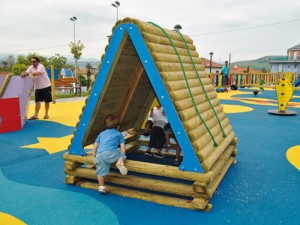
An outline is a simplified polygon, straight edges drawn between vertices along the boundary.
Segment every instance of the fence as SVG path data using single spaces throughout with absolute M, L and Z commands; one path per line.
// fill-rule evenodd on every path
M 279 79 L 283 77 L 284 77 L 285 73 L 235 73 L 231 73 L 229 76 L 229 85 L 245 86 L 249 87 L 250 86 L 274 86 Z M 211 83 L 218 87 L 222 87 L 223 86 L 222 81 L 222 75 L 218 73 L 210 73 L 209 76 L 211 80 Z M 300 74 L 296 73 L 292 73 L 292 83 L 294 83 L 299 77 L 300 79 Z

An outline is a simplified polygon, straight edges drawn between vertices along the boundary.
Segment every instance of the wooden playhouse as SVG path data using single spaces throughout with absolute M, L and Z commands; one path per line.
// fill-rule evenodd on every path
M 209 201 L 232 163 L 235 162 L 237 140 L 220 102 L 201 61 L 191 38 L 182 34 L 177 30 L 164 29 L 153 23 L 148 23 L 129 18 L 125 19 L 116 23 L 105 53 L 102 57 L 100 69 L 77 125 L 68 153 L 64 154 L 65 164 L 66 183 L 94 189 L 98 189 L 93 156 L 83 147 L 93 144 L 98 134 L 103 128 L 104 117 L 109 114 L 119 115 L 121 122 L 120 131 L 127 131 L 126 140 L 126 147 L 128 175 L 122 176 L 113 168 L 106 180 L 108 192 L 172 206 L 209 211 L 212 206 Z M 178 144 L 182 150 L 183 160 L 179 167 L 165 163 L 159 164 L 143 160 L 144 152 L 140 146 L 144 144 L 140 139 L 140 129 L 156 97 L 166 113 Z M 130 157 L 138 154 L 140 157 Z M 175 156 L 170 153 L 168 157 Z

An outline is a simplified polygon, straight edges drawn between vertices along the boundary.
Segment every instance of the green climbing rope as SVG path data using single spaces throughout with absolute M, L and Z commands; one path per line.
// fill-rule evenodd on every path
M 217 115 L 217 114 L 209 98 L 208 97 L 207 93 L 204 87 L 200 76 L 196 68 L 194 61 L 191 56 L 189 48 L 184 37 L 178 30 L 173 30 L 175 31 L 180 35 L 184 43 L 190 59 L 192 63 L 194 69 L 197 75 L 199 81 L 201 85 L 203 91 L 212 109 L 217 120 L 223 134 L 224 139 L 226 136 L 225 132 L 224 131 L 218 116 Z
M 180 56 L 172 40 L 169 36 L 165 31 L 165 30 L 158 25 L 152 22 L 149 22 L 149 24 L 151 24 L 155 26 L 161 30 L 163 32 L 170 42 L 179 60 L 185 80 L 188 90 L 188 91 L 193 103 L 193 105 L 201 121 L 202 122 L 209 133 L 210 136 L 214 143 L 214 146 L 217 147 L 218 145 L 213 136 L 209 128 L 206 124 L 200 113 L 196 104 L 192 93 L 190 89 L 190 85 L 189 85 L 183 64 Z

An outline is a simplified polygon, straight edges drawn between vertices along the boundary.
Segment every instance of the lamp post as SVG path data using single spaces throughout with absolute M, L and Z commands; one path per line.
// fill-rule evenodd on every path
M 78 18 L 74 16 L 69 19 L 73 22 L 74 22 L 74 45 L 76 42 L 76 37 L 75 34 L 76 36 L 75 27 L 75 23 L 77 19 Z M 74 73 L 76 73 L 74 75 L 77 80 L 77 60 L 74 56 L 75 64 L 75 69 Z
M 174 30 L 176 30 L 180 31 L 182 28 L 180 24 L 176 24 L 174 27 Z
M 210 57 L 210 74 L 211 72 L 212 64 L 212 60 L 213 52 L 211 52 L 209 53 Z
M 118 7 L 120 6 L 120 2 L 119 1 L 115 1 L 115 2 L 111 4 L 111 5 L 117 9 L 117 22 L 118 20 Z

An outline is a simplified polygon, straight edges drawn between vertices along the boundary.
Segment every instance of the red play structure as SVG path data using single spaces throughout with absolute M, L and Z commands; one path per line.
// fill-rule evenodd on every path
M 33 82 L 31 78 L 27 77 L 23 78 L 19 76 L 14 76 L 9 75 L 5 76 L 0 76 L 0 133 L 4 133 L 18 130 L 22 129 L 24 125 L 27 118 L 28 109 L 30 98 L 31 93 L 33 88 Z

